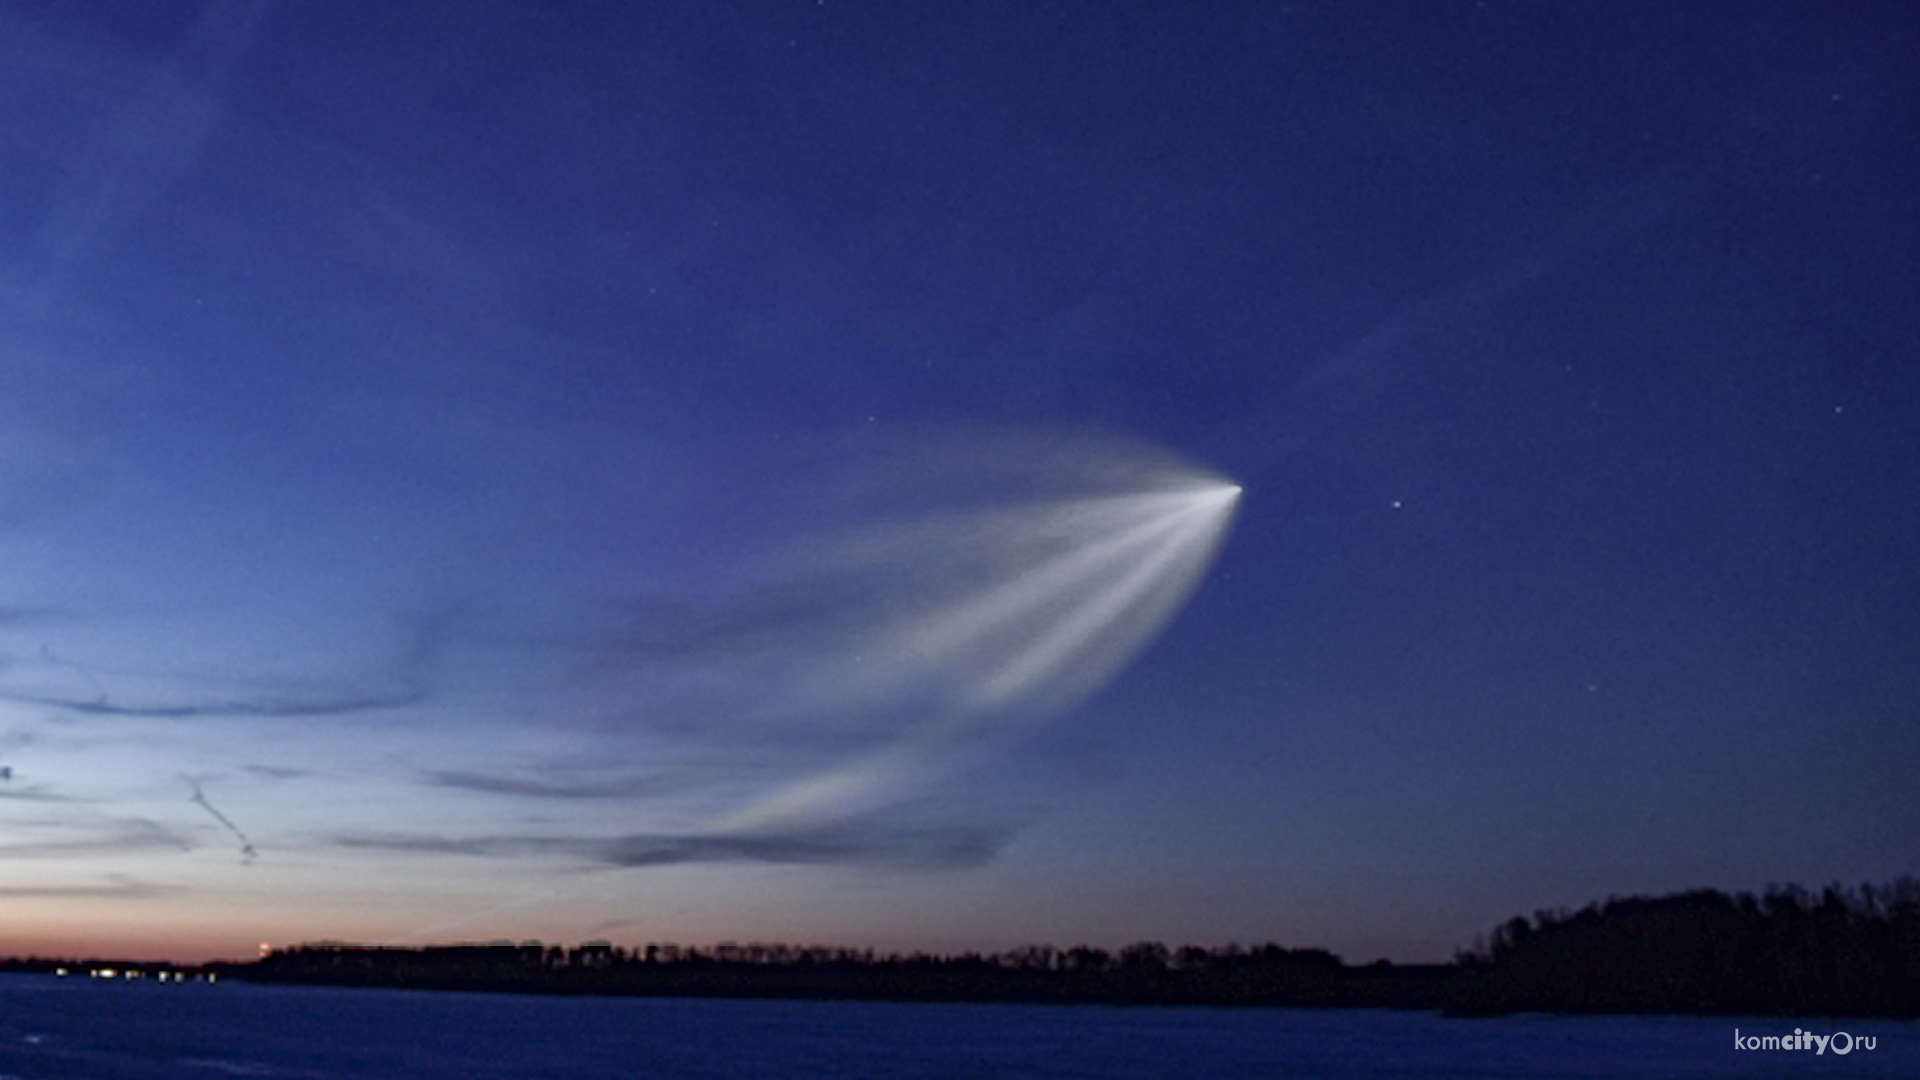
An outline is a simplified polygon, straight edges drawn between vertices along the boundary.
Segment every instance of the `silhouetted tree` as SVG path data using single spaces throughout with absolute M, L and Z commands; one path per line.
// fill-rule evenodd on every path
M 1517 917 L 1494 930 L 1485 948 L 1459 964 L 1463 974 L 1448 995 L 1456 1008 L 1471 1011 L 1519 1010 L 1920 1015 L 1920 949 L 1915 949 L 1915 883 L 1905 880 L 1852 892 L 1830 885 L 1816 897 L 1797 886 L 1770 887 L 1762 897 L 1698 890 L 1656 898 L 1617 898 L 1573 912 L 1539 912 L 1531 922 Z

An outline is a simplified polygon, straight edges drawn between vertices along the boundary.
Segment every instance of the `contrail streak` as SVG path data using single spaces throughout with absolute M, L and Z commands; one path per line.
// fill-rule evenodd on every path
M 197 782 L 189 781 L 193 792 L 192 801 L 199 804 L 214 818 L 240 841 L 243 862 L 249 862 L 257 858 L 257 852 L 247 835 L 230 819 L 209 801 Z

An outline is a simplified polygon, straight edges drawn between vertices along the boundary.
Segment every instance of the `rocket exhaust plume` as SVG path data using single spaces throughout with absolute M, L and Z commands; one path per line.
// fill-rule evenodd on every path
M 712 589 L 670 608 L 677 613 L 630 640 L 636 690 L 651 712 L 685 718 L 709 737 L 830 747 L 743 792 L 704 818 L 702 832 L 764 832 L 815 827 L 889 805 L 926 788 L 960 765 L 1064 713 L 1107 684 L 1162 631 L 1200 582 L 1227 532 L 1242 489 L 1218 476 L 1141 443 L 1079 435 L 969 431 L 863 445 L 784 468 L 755 463 L 755 474 L 712 489 L 728 501 L 705 516 L 736 525 L 716 532 L 773 538 L 754 552 L 713 554 Z

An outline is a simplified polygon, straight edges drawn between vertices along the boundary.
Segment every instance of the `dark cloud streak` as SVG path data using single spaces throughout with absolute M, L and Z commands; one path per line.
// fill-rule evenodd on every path
M 596 782 L 561 782 L 452 770 L 431 770 L 423 773 L 424 781 L 434 786 L 492 794 L 563 799 L 617 799 L 654 796 L 684 788 L 686 784 L 655 776 L 630 777 Z
M 58 696 L 0 692 L 0 701 L 62 709 L 79 715 L 157 719 L 186 719 L 254 716 L 276 718 L 335 716 L 407 707 L 425 701 L 426 694 L 414 691 L 388 695 L 356 695 L 302 699 L 293 697 L 218 700 L 191 704 L 163 705 L 155 704 L 117 705 L 104 698 L 92 700 Z
M 239 840 L 242 862 L 252 862 L 257 856 L 257 851 L 245 832 L 234 822 L 208 800 L 199 785 L 190 781 L 192 788 L 192 801 L 198 804 Z
M 192 851 L 193 845 L 189 840 L 156 822 L 142 817 L 111 820 L 101 834 L 68 839 L 32 840 L 0 844 L 0 860 L 82 857 L 117 854 L 129 854 L 162 850 Z M 53 823 L 60 828 L 73 828 L 72 823 Z
M 560 855 L 581 858 L 607 867 L 638 868 L 696 864 L 764 864 L 863 865 L 929 870 L 969 868 L 990 862 L 1013 836 L 1010 828 L 969 826 L 925 826 L 898 828 L 856 824 L 795 831 L 718 834 L 638 833 L 612 837 L 558 837 L 495 835 L 464 838 L 401 833 L 353 834 L 333 837 L 331 843 L 340 848 L 408 853 L 514 858 Z

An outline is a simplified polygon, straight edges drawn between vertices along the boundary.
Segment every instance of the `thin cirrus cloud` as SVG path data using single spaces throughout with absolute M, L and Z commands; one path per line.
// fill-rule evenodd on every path
M 57 608 L 38 606 L 0 605 L 0 627 L 40 625 L 59 620 L 67 614 Z
M 218 680 L 185 672 L 168 674 L 178 691 L 114 692 L 111 673 L 64 658 L 43 646 L 30 658 L 0 656 L 0 677 L 13 685 L 0 685 L 0 702 L 56 710 L 80 718 L 175 720 L 235 718 L 320 718 L 410 708 L 430 700 L 425 686 L 429 647 L 414 643 L 392 662 L 392 671 L 364 680 L 332 679 L 282 680 L 277 687 L 270 681 L 254 692 L 236 692 L 231 680 Z M 0 609 L 0 628 L 20 627 L 57 617 L 40 608 Z M 17 610 L 19 618 L 6 617 Z M 258 677 L 247 680 L 260 685 Z
M 146 817 L 41 821 L 11 821 L 7 823 L 10 834 L 29 837 L 0 843 L 0 862 L 24 859 L 98 858 L 105 856 L 142 854 L 160 851 L 190 851 L 195 846 L 191 840 L 162 824 Z
M 75 796 L 63 794 L 44 784 L 20 785 L 0 784 L 0 801 L 55 803 L 72 803 L 85 801 Z M 13 778 L 11 766 L 0 766 L 0 781 L 9 781 Z
M 29 69 L 56 73 L 77 96 L 119 103 L 94 121 L 94 138 L 65 164 L 65 180 L 22 259 L 0 276 L 0 295 L 29 311 L 45 308 L 58 293 L 75 268 L 94 255 L 107 240 L 156 200 L 187 170 L 227 112 L 220 87 L 236 60 L 246 51 L 267 5 L 261 0 L 209 4 L 182 47 L 164 62 L 131 66 L 125 56 L 71 50 L 14 25 L 6 27 L 27 44 L 7 58 Z M 46 64 L 47 55 L 61 56 L 62 64 Z
M 89 716 L 165 719 L 183 719 L 223 717 L 323 717 L 399 708 L 417 704 L 425 699 L 424 692 L 411 691 L 387 695 L 351 695 L 306 698 L 278 696 L 206 700 L 190 703 L 152 703 L 118 704 L 106 698 L 89 699 L 13 692 L 0 693 L 0 701 L 62 709 L 72 713 Z
M 537 779 L 498 774 L 450 770 L 426 770 L 420 776 L 427 785 L 497 795 L 563 799 L 615 799 L 642 798 L 680 790 L 687 785 L 665 777 L 652 775 L 625 777 L 601 781 L 580 781 Z
M 956 869 L 982 865 L 992 860 L 1012 837 L 1013 830 L 1004 826 L 952 825 L 904 827 L 842 822 L 834 826 L 781 832 L 710 834 L 638 833 L 605 837 L 502 835 L 459 837 L 404 833 L 345 834 L 331 838 L 331 846 L 351 850 L 505 858 L 569 857 L 610 868 L 638 868 L 721 863 L 864 865 L 930 869 Z
M 98 882 L 71 884 L 30 885 L 0 885 L 0 898 L 11 899 L 119 899 L 138 900 L 162 897 L 183 891 L 180 887 L 145 881 L 122 874 L 106 874 Z

